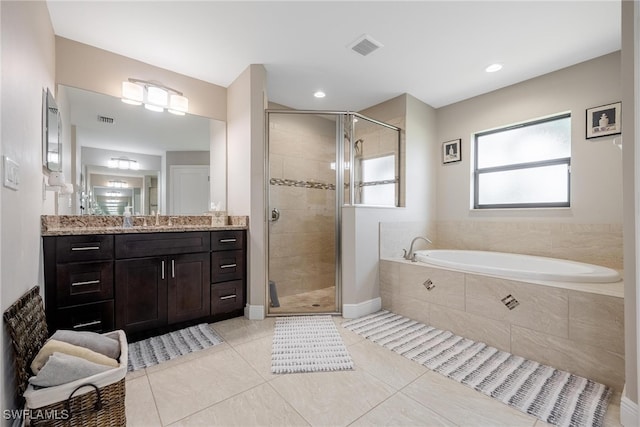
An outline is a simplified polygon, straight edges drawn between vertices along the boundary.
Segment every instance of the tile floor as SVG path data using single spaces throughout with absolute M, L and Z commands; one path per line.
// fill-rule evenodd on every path
M 126 385 L 126 413 L 129 426 L 362 426 L 382 425 L 391 426 L 547 426 L 547 424 L 408 360 L 341 327 L 342 317 L 333 316 L 355 363 L 354 371 L 276 375 L 270 373 L 271 347 L 275 318 L 253 322 L 241 317 L 213 324 L 214 329 L 224 338 L 225 343 L 128 375 Z M 606 418 L 605 426 L 619 426 L 620 398 L 618 393 L 610 403 Z

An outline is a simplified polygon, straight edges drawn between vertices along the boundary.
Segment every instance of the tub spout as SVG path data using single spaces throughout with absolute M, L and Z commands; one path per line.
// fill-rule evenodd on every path
M 408 260 L 414 261 L 415 262 L 416 261 L 414 251 L 413 253 L 413 249 L 414 243 L 418 240 L 423 240 L 428 243 L 433 244 L 431 240 L 425 237 L 418 236 L 413 239 L 411 243 L 408 253 L 406 249 L 403 249 L 403 257 Z

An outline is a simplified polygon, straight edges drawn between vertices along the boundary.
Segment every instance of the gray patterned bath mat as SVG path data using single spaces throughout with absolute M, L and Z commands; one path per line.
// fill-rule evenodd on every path
M 432 370 L 459 382 L 548 423 L 560 426 L 602 426 L 609 399 L 612 391 L 609 387 L 579 376 L 528 360 L 497 349 L 412 320 L 384 310 L 373 314 L 344 322 L 344 327 Z
M 128 344 L 129 359 L 128 362 L 128 371 L 133 371 L 155 365 L 195 351 L 198 351 L 219 344 L 223 342 L 222 338 L 214 331 L 210 328 L 208 324 L 203 323 L 192 327 L 172 332 L 159 336 Z
M 309 316 L 280 317 L 276 319 L 275 329 L 272 346 L 272 373 L 280 374 L 285 373 L 312 372 L 347 370 L 353 369 L 353 360 L 348 352 L 331 316 L 327 315 L 319 316 Z

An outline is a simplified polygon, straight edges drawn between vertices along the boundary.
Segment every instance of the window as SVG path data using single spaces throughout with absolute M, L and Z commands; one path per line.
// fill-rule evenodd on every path
M 363 204 L 382 206 L 396 206 L 396 188 L 398 180 L 396 178 L 396 161 L 394 154 L 384 156 L 360 160 L 362 181 L 358 185 L 361 197 L 359 202 Z
M 474 208 L 517 208 L 566 207 L 570 206 L 571 122 L 570 113 L 549 118 L 476 134 L 475 139 L 474 192 Z

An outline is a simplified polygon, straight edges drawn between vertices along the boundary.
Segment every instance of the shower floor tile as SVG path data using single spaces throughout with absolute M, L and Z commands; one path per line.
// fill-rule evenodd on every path
M 330 287 L 288 296 L 280 297 L 279 299 L 280 307 L 269 307 L 269 314 L 301 313 L 330 313 L 336 311 L 335 296 L 335 285 Z

